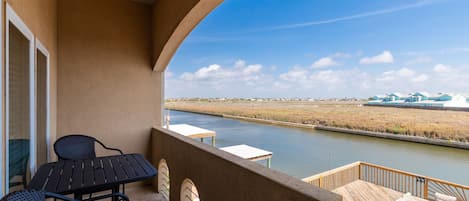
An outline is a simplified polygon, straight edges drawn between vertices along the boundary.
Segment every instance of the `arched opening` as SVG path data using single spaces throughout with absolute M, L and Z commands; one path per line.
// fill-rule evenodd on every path
M 169 168 L 167 164 L 165 159 L 161 159 L 158 166 L 158 192 L 162 195 L 165 200 L 169 200 L 170 194 L 170 179 Z
M 197 189 L 194 183 L 189 179 L 185 179 L 182 184 L 181 189 L 181 196 L 180 200 L 183 201 L 200 201 L 199 194 Z

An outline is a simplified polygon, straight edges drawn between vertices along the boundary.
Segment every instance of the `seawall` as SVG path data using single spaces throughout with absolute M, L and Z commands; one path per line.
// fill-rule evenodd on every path
M 405 141 L 424 144 L 434 145 L 455 148 L 464 149 L 469 150 L 469 143 L 466 143 L 446 140 L 429 138 L 417 136 L 411 136 L 398 134 L 386 133 L 367 131 L 351 129 L 334 127 L 324 126 L 315 126 L 315 129 L 320 130 L 328 131 L 345 133 L 365 136 L 396 140 Z

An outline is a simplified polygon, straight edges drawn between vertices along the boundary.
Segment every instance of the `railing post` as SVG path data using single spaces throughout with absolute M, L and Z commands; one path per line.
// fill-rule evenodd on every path
M 322 177 L 319 177 L 319 188 L 322 188 L 323 186 L 322 184 L 323 180 L 322 182 Z
M 358 179 L 361 180 L 361 163 L 359 163 L 358 166 Z
M 423 178 L 424 180 L 424 199 L 428 199 L 428 178 Z

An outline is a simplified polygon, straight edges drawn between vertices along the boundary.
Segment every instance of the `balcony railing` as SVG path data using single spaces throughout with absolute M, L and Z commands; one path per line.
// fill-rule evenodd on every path
M 429 200 L 435 200 L 436 193 L 444 194 L 454 197 L 459 201 L 469 201 L 469 187 L 462 185 L 442 180 L 415 174 L 399 170 L 364 162 L 356 162 L 338 168 L 303 179 L 306 182 L 327 190 L 333 190 L 346 185 L 357 180 L 361 180 L 381 186 L 403 193 L 410 193 L 414 196 Z
M 235 156 L 211 146 L 204 144 L 192 139 L 167 130 L 163 128 L 154 128 L 152 131 L 152 160 L 156 168 L 163 159 L 168 168 L 162 176 L 170 178 L 160 179 L 160 181 L 169 181 L 169 187 L 164 188 L 169 190 L 169 196 L 171 200 L 195 200 L 208 201 L 212 200 L 235 201 L 245 201 L 260 200 L 279 201 L 298 200 L 313 201 L 320 200 L 337 201 L 342 200 L 341 196 L 332 192 L 317 187 L 282 173 L 267 168 L 261 165 Z M 189 188 L 191 192 L 196 192 L 199 198 L 195 199 L 193 194 L 187 196 L 187 179 L 191 182 L 193 186 Z

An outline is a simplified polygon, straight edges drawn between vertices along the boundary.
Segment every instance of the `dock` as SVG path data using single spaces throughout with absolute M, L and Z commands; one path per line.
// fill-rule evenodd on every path
M 209 130 L 202 128 L 186 124 L 177 124 L 173 125 L 169 125 L 169 130 L 182 135 L 195 139 L 199 139 L 203 142 L 204 137 L 205 138 L 211 138 L 212 146 L 216 146 L 216 132 L 211 130 Z
M 268 151 L 253 147 L 248 145 L 242 144 L 243 145 L 238 145 L 220 148 L 222 150 L 242 158 L 245 159 L 253 161 L 267 160 L 267 167 L 270 168 L 271 164 L 271 160 L 273 153 Z

